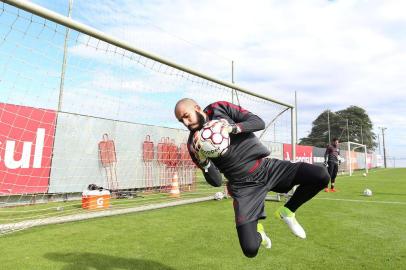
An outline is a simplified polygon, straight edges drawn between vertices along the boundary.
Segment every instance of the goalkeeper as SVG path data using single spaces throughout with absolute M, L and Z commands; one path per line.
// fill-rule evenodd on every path
M 335 185 L 335 181 L 337 174 L 338 170 L 338 166 L 339 166 L 341 162 L 339 146 L 339 141 L 337 138 L 333 138 L 330 145 L 327 146 L 324 157 L 324 164 L 327 168 L 331 179 L 330 188 L 329 190 L 327 186 L 325 190 L 327 192 L 336 192 Z
M 295 213 L 298 208 L 313 197 L 328 184 L 329 176 L 326 168 L 301 162 L 293 163 L 281 160 L 266 158 L 271 154 L 268 150 L 252 132 L 265 129 L 265 124 L 263 120 L 254 114 L 234 104 L 224 101 L 216 102 L 209 105 L 203 110 L 194 100 L 186 98 L 178 101 L 175 107 L 175 117 L 190 130 L 188 145 L 189 152 L 195 164 L 201 168 L 207 182 L 211 185 L 217 187 L 222 185 L 221 171 L 228 180 L 227 187 L 233 200 L 237 233 L 243 253 L 248 257 L 255 257 L 261 244 L 266 248 L 271 248 L 271 239 L 266 235 L 262 224 L 258 223 L 258 219 L 265 219 L 264 203 L 266 195 L 270 191 L 285 193 L 292 189 L 294 185 L 299 185 L 292 197 L 286 204 L 278 209 L 275 214 L 286 223 L 294 235 L 302 239 L 306 238 L 306 233 L 295 217 Z M 209 159 L 203 156 L 199 149 L 199 141 L 193 141 L 193 134 L 199 131 L 208 120 L 221 120 L 225 123 L 230 134 L 230 145 L 224 156 Z

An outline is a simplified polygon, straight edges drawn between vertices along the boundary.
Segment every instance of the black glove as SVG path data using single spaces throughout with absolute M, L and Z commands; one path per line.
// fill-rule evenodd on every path
M 326 161 L 324 161 L 323 165 L 326 167 L 328 167 L 328 162 Z

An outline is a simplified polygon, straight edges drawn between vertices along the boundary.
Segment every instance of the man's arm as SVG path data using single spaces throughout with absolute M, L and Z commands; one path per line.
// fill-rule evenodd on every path
M 330 152 L 330 146 L 329 144 L 326 148 L 326 150 L 324 156 L 324 165 L 327 165 L 328 161 L 328 156 Z
M 211 186 L 218 187 L 222 186 L 222 177 L 219 170 L 217 168 L 210 160 L 209 162 L 209 166 L 205 168 L 207 169 L 202 169 L 206 182 L 210 184 Z
M 218 118 L 224 118 L 232 125 L 233 129 L 231 133 L 236 133 L 253 132 L 265 129 L 265 122 L 258 116 L 248 111 L 237 105 L 224 101 L 220 101 L 210 105 L 207 110 L 207 114 L 214 114 Z

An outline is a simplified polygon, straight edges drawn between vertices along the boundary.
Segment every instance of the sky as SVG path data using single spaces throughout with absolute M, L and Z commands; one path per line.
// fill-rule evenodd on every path
M 231 61 L 234 61 L 234 80 L 237 85 L 266 96 L 288 103 L 293 104 L 296 90 L 298 101 L 298 138 L 309 135 L 312 121 L 324 110 L 338 111 L 354 105 L 364 108 L 372 120 L 375 133 L 380 133 L 379 127 L 386 127 L 385 134 L 387 155 L 406 159 L 406 94 L 406 30 L 405 1 L 400 0 L 374 1 L 363 0 L 355 1 L 345 0 L 273 1 L 269 0 L 237 1 L 141 1 L 129 0 L 111 1 L 103 0 L 97 1 L 73 0 L 72 18 L 109 34 L 125 40 L 141 49 L 226 81 L 231 81 Z M 36 0 L 32 2 L 62 14 L 67 14 L 68 0 Z

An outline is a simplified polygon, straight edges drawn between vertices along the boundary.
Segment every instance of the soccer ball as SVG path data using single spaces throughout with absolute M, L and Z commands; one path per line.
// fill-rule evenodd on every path
M 372 196 L 372 191 L 371 190 L 367 188 L 367 190 L 366 188 L 363 192 L 364 196 Z
M 368 175 L 365 173 L 361 174 L 365 177 Z
M 205 157 L 210 158 L 216 158 L 223 155 L 227 150 L 230 144 L 230 137 L 225 125 L 222 121 L 216 120 L 212 120 L 207 122 L 200 131 L 195 133 L 195 136 L 198 136 L 197 140 L 200 142 L 200 150 Z
M 223 192 L 216 192 L 214 196 L 214 199 L 217 200 L 221 200 L 225 197 L 224 196 Z

